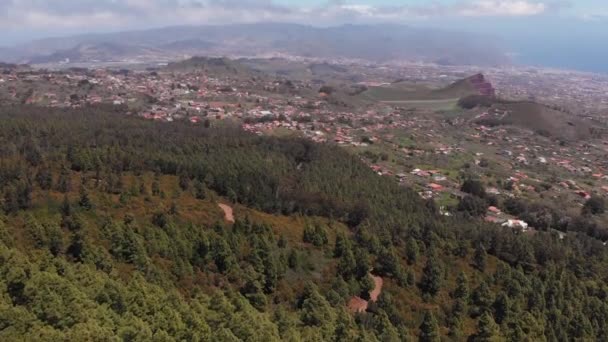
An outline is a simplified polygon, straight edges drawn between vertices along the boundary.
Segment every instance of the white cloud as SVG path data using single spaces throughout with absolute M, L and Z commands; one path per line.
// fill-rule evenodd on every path
M 32 29 L 59 28 L 67 29 L 90 28 L 94 28 L 103 27 L 107 29 L 125 27 L 129 22 L 129 18 L 120 15 L 116 13 L 105 11 L 95 12 L 88 14 L 55 15 L 39 11 L 32 11 L 23 14 L 20 19 L 20 23 L 12 22 L 8 22 L 9 25 L 12 24 L 22 28 L 25 26 Z
M 324 6 L 295 6 L 279 5 L 271 0 L 51 0 L 0 0 L 0 27 L 15 30 L 42 29 L 47 28 L 57 29 L 62 28 L 90 30 L 145 27 L 181 24 L 212 24 L 275 21 L 321 24 L 332 24 L 348 22 L 406 22 L 415 19 L 451 16 L 527 16 L 543 14 L 551 10 L 554 0 L 464 0 L 454 5 L 444 5 L 438 2 L 420 6 L 397 5 L 393 6 L 376 6 L 360 4 L 347 4 L 340 0 L 331 0 Z
M 608 22 L 608 11 L 597 11 L 593 13 L 584 13 L 577 16 L 577 17 L 583 21 L 588 22 Z
M 356 4 L 352 5 L 342 5 L 338 8 L 340 8 L 347 11 L 351 11 L 361 15 L 365 15 L 368 16 L 373 15 L 376 11 L 376 7 L 369 5 L 359 5 Z
M 548 10 L 548 5 L 542 2 L 533 2 L 522 0 L 479 0 L 468 4 L 462 5 L 458 12 L 459 14 L 467 16 L 529 16 L 542 14 Z

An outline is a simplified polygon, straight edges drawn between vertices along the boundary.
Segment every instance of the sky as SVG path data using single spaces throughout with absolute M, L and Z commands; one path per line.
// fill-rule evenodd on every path
M 608 66 L 602 66 L 608 55 L 608 0 L 0 0 L 0 45 L 12 45 L 36 38 L 94 32 L 107 32 L 187 24 L 195 25 L 264 22 L 289 22 L 322 26 L 330 26 L 348 23 L 361 24 L 393 23 L 413 26 L 482 33 L 499 37 L 506 42 L 511 53 L 524 63 L 595 70 L 599 67 L 608 70 Z
M 28 37 L 65 32 L 117 30 L 181 24 L 211 24 L 268 21 L 307 23 L 315 25 L 331 25 L 345 23 L 367 23 L 386 22 L 408 24 L 433 25 L 446 19 L 453 21 L 464 21 L 482 18 L 491 18 L 495 22 L 508 21 L 515 18 L 525 21 L 534 20 L 538 18 L 571 18 L 582 22 L 608 19 L 608 1 L 604 0 L 321 0 L 0 0 L 0 27 L 6 35 L 2 34 L 4 41 L 24 39 Z

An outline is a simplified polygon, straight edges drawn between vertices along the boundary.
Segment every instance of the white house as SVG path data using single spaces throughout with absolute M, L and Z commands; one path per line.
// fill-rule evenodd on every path
M 510 219 L 508 220 L 502 224 L 503 227 L 516 228 L 518 228 L 524 231 L 528 230 L 529 224 L 521 220 L 514 220 Z

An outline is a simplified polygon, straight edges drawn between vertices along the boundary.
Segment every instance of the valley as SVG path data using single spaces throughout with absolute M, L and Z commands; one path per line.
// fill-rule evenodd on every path
M 83 340 L 176 341 L 301 341 L 513 340 L 602 340 L 607 336 L 608 220 L 605 203 L 608 192 L 608 141 L 605 118 L 607 79 L 577 73 L 584 90 L 572 84 L 555 86 L 553 71 L 407 64 L 382 64 L 329 60 L 196 57 L 178 62 L 134 68 L 119 67 L 42 69 L 26 65 L 0 65 L 0 204 L 0 338 L 63 341 Z
M 458 70 L 442 69 L 432 72 L 422 67 L 423 77 L 416 76 L 412 69 L 381 67 L 363 64 L 306 63 L 281 59 L 263 60 L 200 57 L 146 70 L 104 69 L 75 69 L 45 72 L 23 67 L 6 68 L 3 85 L 6 103 L 69 108 L 110 104 L 116 110 L 148 119 L 167 122 L 183 121 L 206 127 L 239 125 L 246 131 L 260 135 L 304 137 L 318 143 L 329 143 L 344 147 L 363 161 L 375 172 L 416 190 L 422 198 L 435 200 L 445 215 L 459 214 L 458 202 L 465 196 L 459 189 L 466 179 L 477 179 L 491 192 L 491 207 L 501 211 L 484 213 L 487 220 L 501 224 L 514 220 L 522 221 L 531 232 L 536 229 L 560 231 L 562 235 L 573 228 L 567 226 L 591 197 L 606 197 L 608 193 L 608 165 L 603 157 L 608 151 L 607 127 L 602 118 L 604 100 L 598 100 L 593 114 L 583 106 L 575 113 L 565 105 L 570 101 L 552 102 L 556 97 L 544 98 L 545 103 L 531 100 L 532 95 L 513 98 L 513 89 L 518 83 L 497 89 L 491 81 L 495 77 L 500 85 L 505 76 L 477 74 L 458 79 L 469 72 L 465 66 Z M 551 215 L 539 222 L 537 211 L 508 214 L 503 202 L 516 198 Z M 595 237 L 607 242 L 608 234 L 603 229 L 585 228 Z M 588 224 L 603 226 L 608 222 L 605 216 L 597 216 Z M 530 87 L 519 91 L 536 91 Z M 569 204 L 563 209 L 558 203 Z

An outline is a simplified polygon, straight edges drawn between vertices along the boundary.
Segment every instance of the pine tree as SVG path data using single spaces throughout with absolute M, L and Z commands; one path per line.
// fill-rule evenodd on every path
M 466 179 L 463 183 L 461 187 L 461 191 L 472 195 L 477 197 L 484 198 L 485 198 L 486 194 L 484 185 L 478 180 L 470 179 Z
M 37 183 L 42 190 L 50 190 L 52 187 L 53 178 L 52 180 L 52 174 L 49 168 L 47 167 L 41 167 L 38 171 L 35 178 Z
M 475 290 L 472 295 L 472 299 L 473 303 L 477 306 L 478 313 L 486 312 L 490 310 L 492 305 L 494 301 L 494 296 L 487 282 L 483 281 Z
M 442 272 L 438 261 L 435 256 L 431 255 L 428 259 L 426 265 L 423 270 L 423 273 L 420 285 L 422 292 L 431 296 L 435 296 L 439 291 L 441 287 L 442 277 Z
M 217 237 L 214 242 L 212 249 L 213 258 L 216 265 L 220 273 L 226 273 L 230 270 L 236 265 L 236 261 L 233 253 L 225 239 L 221 237 Z
M 399 274 L 402 270 L 399 264 L 400 261 L 393 248 L 382 248 L 377 258 L 375 270 L 381 274 L 391 276 L 395 276 Z
M 72 214 L 72 208 L 71 204 L 67 195 L 64 195 L 63 201 L 60 208 L 61 214 L 63 218 L 70 217 Z
M 101 183 L 101 162 L 100 160 L 96 160 L 95 167 L 95 188 L 99 188 L 99 187 Z
M 61 230 L 57 225 L 52 225 L 48 227 L 48 243 L 51 254 L 55 256 L 59 255 L 62 251 L 64 246 L 63 235 Z
M 510 303 L 509 298 L 506 293 L 502 292 L 497 298 L 493 305 L 494 310 L 496 319 L 495 319 L 498 324 L 502 324 L 504 320 L 508 317 L 510 310 Z
M 312 225 L 307 225 L 304 230 L 303 239 L 304 242 L 313 244 L 314 246 L 319 247 L 327 244 L 328 240 L 326 231 L 321 226 L 317 225 L 311 226 Z
M 72 235 L 70 244 L 67 249 L 66 254 L 72 257 L 79 262 L 83 262 L 88 254 L 89 249 L 88 248 L 88 244 L 86 240 L 85 235 L 81 232 L 76 232 Z
M 282 249 L 286 248 L 288 243 L 286 238 L 285 235 L 281 234 L 277 242 L 277 247 L 281 248 Z
M 426 311 L 422 324 L 420 325 L 420 329 L 419 342 L 439 342 L 440 340 L 439 328 L 436 320 L 434 316 L 431 311 Z
M 91 210 L 93 209 L 93 205 L 90 199 L 87 189 L 83 186 L 82 185 L 80 192 L 79 206 L 85 210 Z
M 390 293 L 386 291 L 382 291 L 378 298 L 377 302 L 375 304 L 387 314 L 393 325 L 397 327 L 403 325 L 404 320 L 401 318 L 394 300 Z
M 259 280 L 258 274 L 250 267 L 243 272 L 245 273 L 244 277 L 246 280 L 244 286 L 239 290 L 248 300 L 252 306 L 259 310 L 263 310 L 267 303 L 266 297 L 262 289 L 262 286 Z
M 469 300 L 470 292 L 469 294 L 468 280 L 465 273 L 461 272 L 458 276 L 456 282 L 457 282 L 456 287 L 453 294 L 454 299 L 456 299 L 452 307 L 452 315 L 455 316 L 454 319 L 459 319 L 467 310 L 467 305 Z
M 335 314 L 329 303 L 317 290 L 316 286 L 309 284 L 301 304 L 301 319 L 304 324 L 308 326 L 320 326 L 328 324 L 332 324 L 335 320 Z
M 152 223 L 156 226 L 161 228 L 165 228 L 168 225 L 169 221 L 166 214 L 163 212 L 158 212 L 152 215 Z
M 606 205 L 604 199 L 601 197 L 593 195 L 590 199 L 586 201 L 582 210 L 582 214 L 585 215 L 599 215 L 604 213 L 606 209 Z
M 464 335 L 463 328 L 463 322 L 461 317 L 459 316 L 455 316 L 450 318 L 449 331 L 449 336 L 454 340 L 463 340 L 463 333 Z
M 368 254 L 365 250 L 361 248 L 357 248 L 355 251 L 355 256 L 356 264 L 355 275 L 358 280 L 368 275 L 371 267 Z
M 474 256 L 474 265 L 479 271 L 483 272 L 485 271 L 486 261 L 487 254 L 485 249 L 481 243 L 478 243 L 476 246 Z
M 276 289 L 280 276 L 278 268 L 277 263 L 274 259 L 270 257 L 266 257 L 263 263 L 264 271 L 263 269 L 264 279 L 264 292 L 268 294 L 273 293 Z
M 374 317 L 375 323 L 375 328 L 376 334 L 379 338 L 380 341 L 385 342 L 400 342 L 401 339 L 397 330 L 393 325 L 388 317 L 386 313 L 382 311 Z
M 500 335 L 499 328 L 490 314 L 486 311 L 481 317 L 478 323 L 478 327 L 477 332 L 473 340 L 476 342 L 494 342 L 505 341 Z
M 418 258 L 419 252 L 419 248 L 417 243 L 415 239 L 411 237 L 407 239 L 406 248 L 406 252 L 407 260 L 408 264 L 415 264 Z
M 585 316 L 582 312 L 577 310 L 573 316 L 569 323 L 568 330 L 569 335 L 572 339 L 581 340 L 585 341 L 590 339 L 594 334 L 592 325 L 588 317 Z
M 415 285 L 416 281 L 416 276 L 414 272 L 410 269 L 409 269 L 406 274 L 406 281 L 407 285 L 411 286 Z
M 183 190 L 181 191 L 186 191 L 189 189 L 190 183 L 190 179 L 187 174 L 183 173 L 180 173 L 179 178 L 179 187 Z
M 350 248 L 347 248 L 340 259 L 338 266 L 338 270 L 344 279 L 348 280 L 355 276 L 356 272 L 357 265 L 356 260 L 354 254 Z
M 34 242 L 34 246 L 37 248 L 43 248 L 47 244 L 48 240 L 46 230 L 36 219 L 32 214 L 27 214 L 25 222 L 25 229 L 30 237 Z
M 147 194 L 147 190 L 145 185 L 143 182 L 139 184 L 139 192 L 141 195 L 145 195 Z
M 198 180 L 196 180 L 193 185 L 194 191 L 194 195 L 196 199 L 203 200 L 207 197 L 207 189 L 204 183 Z
M 459 299 L 468 300 L 469 296 L 469 292 L 468 281 L 466 274 L 464 272 L 460 272 L 457 278 L 456 283 L 457 281 L 457 286 L 454 292 L 454 298 Z
M 454 250 L 454 255 L 459 257 L 461 258 L 465 258 L 468 254 L 468 242 L 464 240 L 459 240 L 458 239 L 456 248 Z
M 152 195 L 155 196 L 159 196 L 161 192 L 160 188 L 160 184 L 158 180 L 156 178 L 152 183 L 152 187 L 151 185 L 152 191 Z
M 57 190 L 62 193 L 67 193 L 71 191 L 71 183 L 69 171 L 67 168 L 63 168 L 60 174 L 57 184 Z
M 296 269 L 297 268 L 299 264 L 299 260 L 297 252 L 293 249 L 292 248 L 288 256 L 288 264 L 289 268 L 294 269 Z
M 4 194 L 4 198 L 3 209 L 4 210 L 6 214 L 11 214 L 16 213 L 19 209 L 19 205 L 17 191 L 15 187 L 13 186 L 8 186 L 5 190 Z
M 352 315 L 346 312 L 339 312 L 337 318 L 336 327 L 333 333 L 335 337 L 334 342 L 344 342 L 357 341 L 361 339 L 360 333 L 357 329 L 357 327 Z
M 360 281 L 359 282 L 361 291 L 360 296 L 360 297 L 366 300 L 370 300 L 370 292 L 374 290 L 375 286 L 375 284 L 371 276 L 367 275 L 363 277 L 362 277 Z
M 30 208 L 32 199 L 31 195 L 32 191 L 32 187 L 29 181 L 22 181 L 17 184 L 16 188 L 17 194 L 17 202 L 19 209 L 24 210 Z
M 169 211 L 169 214 L 174 216 L 179 214 L 179 212 L 177 204 L 174 200 L 171 204 Z
M 349 242 L 344 233 L 338 233 L 336 237 L 335 245 L 333 254 L 335 258 L 339 258 L 343 256 L 343 255 L 349 247 Z

